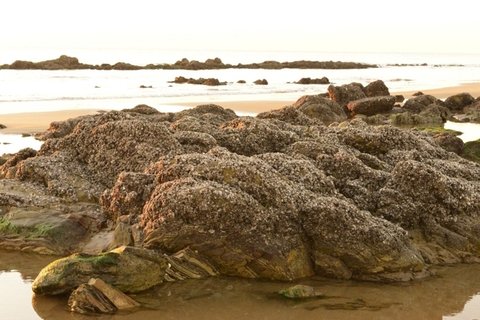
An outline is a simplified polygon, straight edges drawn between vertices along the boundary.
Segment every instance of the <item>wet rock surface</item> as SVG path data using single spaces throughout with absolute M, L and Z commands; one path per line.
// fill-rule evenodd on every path
M 58 294 L 69 293 L 82 284 L 87 283 L 92 277 L 99 278 L 124 292 L 137 292 L 145 290 L 161 283 L 164 281 L 165 270 L 167 269 L 167 260 L 159 253 L 146 249 L 123 246 L 109 252 L 97 255 L 76 254 L 54 261 L 42 270 L 37 277 L 32 285 L 33 292 L 37 294 L 48 294 L 53 295 Z
M 200 269 L 223 275 L 289 280 L 318 275 L 338 278 L 394 281 L 426 276 L 428 264 L 470 262 L 479 261 L 478 244 L 480 201 L 480 165 L 446 150 L 457 142 L 446 139 L 442 142 L 427 133 L 388 126 L 370 126 L 358 117 L 348 122 L 341 103 L 318 96 L 306 96 L 292 106 L 253 117 L 237 117 L 233 111 L 214 105 L 205 105 L 177 113 L 159 113 L 146 106 L 94 115 L 55 124 L 42 136 L 47 140 L 38 152 L 26 150 L 11 158 L 1 167 L 0 204 L 3 229 L 10 229 L 10 223 L 34 206 L 55 207 L 62 202 L 66 207 L 87 205 L 94 207 L 100 226 L 82 224 L 87 235 L 80 235 L 71 248 L 78 248 L 100 228 L 116 232 L 118 243 L 173 255 L 187 248 L 196 254 L 186 271 L 181 266 L 168 274 L 164 265 L 152 264 L 156 279 L 165 280 L 164 272 L 174 281 L 189 274 L 211 275 L 196 269 L 194 260 L 205 261 Z M 92 268 L 91 258 L 79 256 L 74 261 L 90 260 L 89 267 L 63 259 L 36 281 L 36 292 L 48 292 L 49 277 L 65 266 L 79 274 L 105 273 L 111 282 L 123 291 L 138 290 L 115 282 L 116 272 L 122 265 L 116 253 L 106 253 L 115 257 L 112 268 Z M 360 85 L 352 84 L 347 88 L 331 89 L 348 93 L 338 101 L 357 100 L 357 93 L 365 95 Z M 24 191 L 10 192 L 20 185 L 30 185 L 36 197 L 27 198 Z M 70 290 L 89 279 L 72 281 L 66 274 L 64 290 Z M 131 272 L 136 276 L 148 263 L 142 257 Z M 372 99 L 395 99 L 388 95 Z M 144 283 L 136 278 L 131 285 Z

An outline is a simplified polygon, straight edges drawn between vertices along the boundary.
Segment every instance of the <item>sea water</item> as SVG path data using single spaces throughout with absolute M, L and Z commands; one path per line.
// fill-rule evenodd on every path
M 349 61 L 378 64 L 380 68 L 336 70 L 312 69 L 284 69 L 276 70 L 254 69 L 193 70 L 138 70 L 134 71 L 104 70 L 0 70 L 0 114 L 26 112 L 63 110 L 68 109 L 118 109 L 129 108 L 139 104 L 148 104 L 162 111 L 169 111 L 176 105 L 180 106 L 187 102 L 255 101 L 263 100 L 278 101 L 294 101 L 303 95 L 325 93 L 328 85 L 301 85 L 293 83 L 305 77 L 315 78 L 328 77 L 331 83 L 339 85 L 354 82 L 359 82 L 365 85 L 372 81 L 379 79 L 383 80 L 392 92 L 411 91 L 453 86 L 480 81 L 480 55 L 402 54 L 370 54 L 295 52 L 158 52 L 154 51 L 80 51 L 67 53 L 78 57 L 81 62 L 94 64 L 113 63 L 120 61 L 142 65 L 150 63 L 173 63 L 183 57 L 203 61 L 208 58 L 220 57 L 225 63 L 238 63 L 261 62 L 266 60 L 289 61 L 299 60 L 338 61 Z M 0 56 L 0 63 L 10 63 L 17 59 L 24 59 L 36 61 L 57 58 L 60 54 L 38 52 L 34 55 L 23 52 L 7 52 Z M 179 76 L 194 78 L 216 78 L 228 84 L 220 86 L 210 86 L 169 83 Z M 265 79 L 270 83 L 266 86 L 253 85 L 256 79 Z M 392 66 L 392 64 L 415 64 L 407 66 Z M 238 84 L 237 80 L 245 80 L 246 84 Z
M 93 317 L 97 319 L 123 320 L 138 319 L 171 319 L 179 320 L 196 319 L 201 320 L 230 319 L 234 320 L 247 319 L 281 320 L 286 319 L 341 319 L 364 320 L 376 319 L 403 320 L 451 320 L 478 319 L 480 315 L 480 265 L 456 265 L 458 266 L 435 268 L 436 274 L 426 279 L 404 283 L 393 283 L 389 284 L 354 281 L 340 281 L 325 279 L 304 279 L 292 283 L 231 278 L 211 278 L 204 280 L 190 280 L 164 284 L 150 291 L 132 295 L 135 300 L 141 302 L 142 307 L 132 312 L 122 312 L 116 315 L 108 315 Z M 31 283 L 41 269 L 56 258 L 55 257 L 0 250 L 0 319 L 18 319 L 22 320 L 41 319 L 92 319 L 67 311 L 67 296 L 52 297 L 44 296 L 34 296 L 31 290 Z M 294 301 L 282 298 L 276 293 L 280 290 L 297 283 L 312 285 L 324 294 L 321 298 Z

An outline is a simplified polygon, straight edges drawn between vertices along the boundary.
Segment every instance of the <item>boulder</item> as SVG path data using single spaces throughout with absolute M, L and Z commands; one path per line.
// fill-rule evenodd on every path
M 475 102 L 475 98 L 470 94 L 468 93 L 461 93 L 448 97 L 445 101 L 445 106 L 454 112 L 459 112 L 463 111 L 463 108 L 472 104 Z
M 401 103 L 404 102 L 405 98 L 403 95 L 395 95 L 395 100 L 397 103 Z
M 345 273 L 346 277 L 371 277 L 388 278 L 389 273 L 411 268 L 418 271 L 423 269 L 422 259 L 409 244 L 406 236 L 394 226 L 357 209 L 347 202 L 332 196 L 328 186 L 315 185 L 314 190 L 323 190 L 323 196 L 315 195 L 302 188 L 287 176 L 277 171 L 271 171 L 269 163 L 276 165 L 290 162 L 288 157 L 245 157 L 217 148 L 204 155 L 187 155 L 164 159 L 148 171 L 156 176 L 156 186 L 149 198 L 140 217 L 145 234 L 145 245 L 149 248 L 172 252 L 189 247 L 208 259 L 223 275 L 266 278 L 284 280 L 295 279 L 312 275 L 316 272 L 323 274 L 339 274 L 333 261 L 343 260 L 343 269 L 351 271 Z M 382 263 L 382 269 L 373 268 L 378 262 L 375 257 L 381 255 L 391 257 Z M 353 218 L 362 220 L 363 229 L 359 230 L 349 223 Z M 320 253 L 312 262 L 309 257 L 309 250 Z M 312 241 L 307 245 L 302 239 L 302 232 Z M 298 217 L 300 225 L 292 222 L 292 216 Z M 336 250 L 324 250 L 331 247 L 335 242 Z M 295 161 L 289 172 L 295 172 Z M 350 254 L 352 261 L 342 258 Z M 334 236 L 341 231 L 342 236 Z M 175 215 L 166 215 L 169 211 Z
M 393 125 L 404 126 L 433 125 L 438 126 L 442 126 L 451 117 L 451 113 L 446 107 L 440 106 L 436 104 L 431 104 L 425 108 L 418 114 L 403 110 L 405 112 L 393 114 L 390 118 Z
M 293 106 L 308 117 L 312 119 L 317 119 L 326 125 L 335 122 L 340 122 L 345 121 L 347 117 L 341 106 L 335 102 L 331 100 L 318 95 L 316 96 L 304 96 L 300 98 L 295 102 Z
M 366 96 L 363 90 L 363 85 L 356 83 L 350 83 L 350 84 L 339 86 L 329 85 L 328 90 L 329 98 L 336 102 L 341 106 L 345 106 L 351 101 L 362 99 L 367 97 Z
M 347 109 L 351 112 L 352 115 L 361 114 L 365 115 L 370 116 L 381 113 L 385 113 L 391 111 L 395 103 L 395 97 L 391 96 L 379 96 L 375 97 L 365 98 L 349 102 L 347 105 Z
M 435 105 L 444 106 L 444 102 L 430 95 L 419 95 L 414 98 L 409 99 L 404 103 L 403 107 L 404 109 L 413 113 L 419 113 L 425 109 L 427 107 L 432 104 L 437 104 Z
M 1 124 L 0 125 L 0 129 L 4 129 L 7 128 L 5 125 Z
M 268 81 L 265 79 L 257 79 L 259 80 L 255 80 L 254 83 L 254 84 L 259 85 L 268 85 Z
M 167 268 L 167 260 L 160 254 L 154 251 L 139 248 L 129 247 L 120 247 L 112 251 L 95 256 L 84 254 L 75 254 L 65 258 L 57 260 L 42 269 L 32 285 L 32 290 L 37 294 L 46 294 L 53 295 L 67 293 L 72 291 L 80 285 L 88 282 L 91 277 L 99 278 L 125 292 L 137 292 L 145 290 L 163 282 L 166 268 Z
M 390 92 L 389 92 L 388 88 L 382 80 L 377 80 L 375 81 L 370 83 L 364 88 L 364 92 L 367 97 L 386 96 L 390 96 Z
M 302 125 L 316 125 L 320 123 L 317 120 L 310 118 L 305 114 L 299 111 L 297 107 L 291 106 L 287 106 L 280 109 L 273 110 L 265 112 L 259 113 L 256 117 L 263 119 L 275 119 L 293 124 Z M 343 108 L 342 111 L 343 113 Z
M 464 108 L 465 117 L 467 117 L 468 118 L 470 122 L 480 123 L 480 100 L 477 99 L 475 102 L 468 106 Z
M 442 134 L 438 134 L 434 135 L 434 139 L 441 147 L 450 152 L 453 152 L 459 155 L 463 154 L 464 148 L 464 144 L 462 140 L 458 137 L 452 134 L 448 133 L 440 133 Z
M 245 84 L 247 82 L 244 80 L 238 80 L 237 83 L 241 84 Z

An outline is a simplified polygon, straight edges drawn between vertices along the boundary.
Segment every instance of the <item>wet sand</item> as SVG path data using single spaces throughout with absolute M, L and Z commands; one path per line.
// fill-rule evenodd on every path
M 0 133 L 9 134 L 35 133 L 45 131 L 53 121 L 60 121 L 79 116 L 84 115 L 97 113 L 99 110 L 88 109 L 82 110 L 68 110 L 48 112 L 28 113 L 0 115 L 0 124 L 4 124 L 8 127 L 0 131 Z M 292 104 L 296 101 L 216 101 L 215 104 L 243 113 L 258 113 L 281 108 Z M 458 93 L 467 92 L 476 97 L 480 97 L 480 82 L 465 84 L 460 86 L 425 90 L 419 89 L 419 90 L 403 92 L 392 92 L 392 94 L 402 94 L 408 99 L 416 92 L 421 91 L 425 94 L 430 94 L 442 99 Z M 183 106 L 187 108 L 203 104 L 209 104 L 213 102 L 201 101 L 191 101 L 187 102 L 176 103 L 175 106 Z

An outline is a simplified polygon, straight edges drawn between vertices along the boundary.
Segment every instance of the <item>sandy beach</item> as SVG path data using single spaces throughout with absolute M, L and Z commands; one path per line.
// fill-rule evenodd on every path
M 0 115 L 0 123 L 8 127 L 0 131 L 0 133 L 7 134 L 37 133 L 48 129 L 50 123 L 54 121 L 60 121 L 79 116 L 96 113 L 100 110 L 90 109 L 81 109 L 79 110 L 67 110 L 47 112 L 24 113 Z M 229 108 L 238 112 L 251 113 L 257 113 L 277 109 L 294 103 L 296 101 L 218 101 L 214 103 L 226 108 Z M 404 92 L 391 92 L 391 94 L 403 94 L 407 100 L 416 92 L 421 91 L 425 94 L 430 94 L 438 98 L 443 99 L 458 93 L 467 92 L 476 97 L 480 97 L 480 83 L 470 83 L 459 86 L 424 90 L 420 88 L 419 90 Z M 208 104 L 213 102 L 199 101 L 178 103 L 174 105 L 181 105 L 187 107 L 192 107 L 203 104 Z

